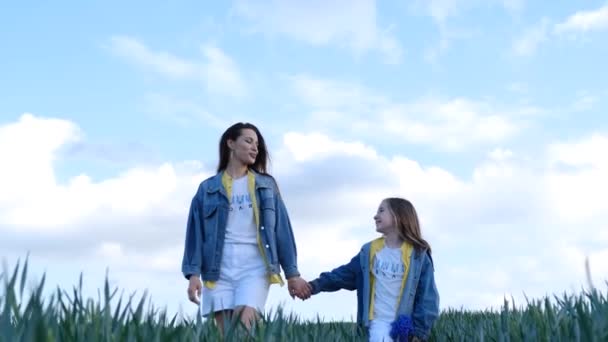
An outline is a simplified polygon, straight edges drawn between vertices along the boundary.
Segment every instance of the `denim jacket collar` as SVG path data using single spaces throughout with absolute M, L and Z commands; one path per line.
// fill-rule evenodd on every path
M 222 176 L 225 170 L 219 172 L 215 175 L 210 178 L 208 182 L 208 186 L 207 191 L 208 193 L 212 193 L 220 191 L 226 196 L 227 196 L 222 184 Z M 262 175 L 254 170 L 249 168 L 248 172 L 252 172 L 254 174 L 256 182 L 256 190 L 260 188 L 272 188 L 273 184 L 273 180 L 270 176 Z

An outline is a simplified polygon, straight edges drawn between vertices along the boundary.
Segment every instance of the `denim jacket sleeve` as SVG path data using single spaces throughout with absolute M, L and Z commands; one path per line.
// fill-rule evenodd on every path
M 277 190 L 275 207 L 277 211 L 276 216 L 277 220 L 276 225 L 277 251 L 279 262 L 284 272 L 287 279 L 296 276 L 300 276 L 297 265 L 297 249 L 292 227 L 285 204 L 284 203 L 279 192 Z
M 428 253 L 424 253 L 420 279 L 416 291 L 412 316 L 414 328 L 414 335 L 424 340 L 428 340 L 432 326 L 437 318 L 439 313 L 439 296 L 434 277 L 434 267 L 431 257 Z
M 203 256 L 202 252 L 203 236 L 203 222 L 201 218 L 201 207 L 197 196 L 194 196 L 191 203 L 187 224 L 185 242 L 184 253 L 182 263 L 182 273 L 187 279 L 191 275 L 200 275 L 202 266 Z
M 351 290 L 355 290 L 357 286 L 357 278 L 359 273 L 361 273 L 360 260 L 359 254 L 355 255 L 349 263 L 336 268 L 330 272 L 324 272 L 316 279 L 310 282 L 312 289 L 312 294 L 316 294 L 320 292 L 333 292 L 342 289 Z

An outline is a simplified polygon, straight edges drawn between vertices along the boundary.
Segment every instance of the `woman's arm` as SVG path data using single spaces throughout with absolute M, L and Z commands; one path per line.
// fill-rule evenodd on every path
M 191 202 L 187 224 L 185 239 L 185 244 L 182 265 L 182 272 L 184 277 L 188 278 L 192 275 L 199 276 L 201 272 L 203 256 L 202 246 L 203 242 L 203 223 L 201 217 L 201 206 L 196 195 Z
M 292 227 L 286 207 L 278 191 L 274 194 L 276 199 L 275 205 L 276 211 L 276 227 L 277 249 L 278 259 L 287 279 L 300 276 L 297 264 L 297 249 Z

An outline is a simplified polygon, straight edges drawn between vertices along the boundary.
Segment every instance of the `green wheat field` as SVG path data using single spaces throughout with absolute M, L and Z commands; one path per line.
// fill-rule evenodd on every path
M 58 288 L 49 295 L 43 296 L 44 286 L 44 276 L 31 290 L 25 291 L 28 270 L 27 261 L 21 266 L 19 262 L 11 269 L 5 269 L 0 275 L 0 341 L 221 341 L 364 341 L 368 338 L 352 322 L 324 322 L 320 319 L 309 321 L 290 315 L 283 314 L 280 309 L 267 314 L 248 335 L 237 323 L 227 327 L 223 338 L 213 324 L 199 320 L 182 320 L 177 316 L 169 317 L 165 311 L 155 308 L 145 295 L 118 296 L 119 288 L 110 288 L 107 279 L 97 298 L 84 298 L 82 292 L 82 275 L 78 285 L 69 290 Z M 432 332 L 431 341 L 608 341 L 608 303 L 606 293 L 594 289 L 575 295 L 563 295 L 529 301 L 521 307 L 510 307 L 507 300 L 499 310 L 473 311 L 448 309 L 442 312 Z

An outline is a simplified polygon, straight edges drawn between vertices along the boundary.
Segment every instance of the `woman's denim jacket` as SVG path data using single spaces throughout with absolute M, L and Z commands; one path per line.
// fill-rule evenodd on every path
M 200 275 L 207 286 L 211 287 L 219 279 L 220 269 L 230 203 L 225 189 L 222 183 L 222 171 L 202 182 L 192 200 L 187 225 L 184 254 L 182 264 L 182 272 L 187 279 L 191 275 Z M 271 283 L 284 284 L 279 272 L 281 266 L 287 278 L 300 275 L 297 266 L 297 250 L 289 217 L 275 181 L 271 176 L 252 171 L 255 178 L 255 200 L 257 204 L 259 217 L 258 232 L 258 244 L 267 266 Z
M 432 326 L 439 314 L 439 295 L 435 284 L 433 263 L 430 255 L 427 251 L 414 248 L 410 261 L 409 269 L 397 311 L 395 315 L 407 315 L 412 318 L 415 335 L 424 340 L 428 339 Z M 318 278 L 310 282 L 313 288 L 312 295 L 321 292 L 333 292 L 341 289 L 352 290 L 357 290 L 357 323 L 366 329 L 369 328 L 370 288 L 371 281 L 370 272 L 370 252 L 372 243 L 377 243 L 378 239 L 364 245 L 356 256 L 352 258 L 350 262 L 331 271 L 322 273 Z

